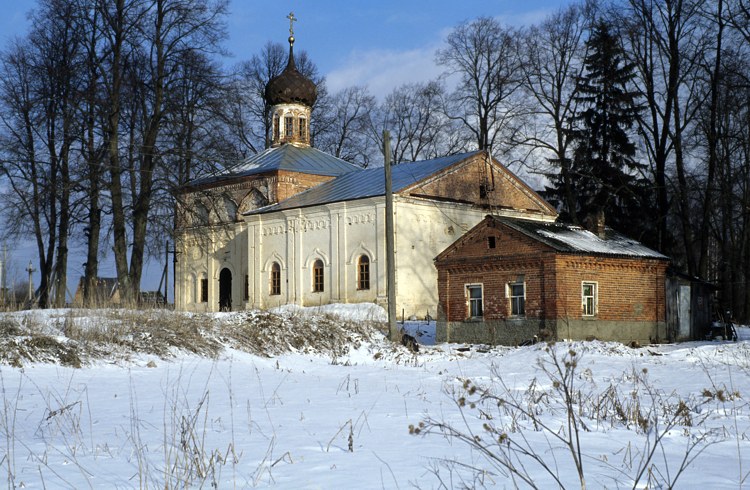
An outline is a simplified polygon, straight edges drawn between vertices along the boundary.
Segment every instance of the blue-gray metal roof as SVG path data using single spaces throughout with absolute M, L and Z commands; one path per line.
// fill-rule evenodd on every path
M 610 228 L 606 228 L 603 238 L 579 226 L 558 222 L 547 222 L 517 219 L 493 216 L 492 218 L 560 252 L 579 253 L 660 259 L 669 259 L 664 255 L 651 249 L 639 242 L 618 233 Z
M 359 167 L 312 147 L 300 147 L 290 144 L 285 144 L 278 147 L 269 149 L 254 155 L 239 163 L 215 174 L 191 181 L 189 185 L 194 186 L 212 183 L 219 181 L 280 170 L 291 171 L 315 175 L 330 176 L 337 176 L 359 170 Z
M 277 211 L 379 196 L 385 195 L 385 181 L 384 170 L 381 166 L 350 172 L 291 197 L 281 202 L 252 211 L 245 214 L 262 214 Z M 436 173 L 479 153 L 475 151 L 438 158 L 430 160 L 399 164 L 392 167 L 392 189 L 394 193 L 398 192 Z

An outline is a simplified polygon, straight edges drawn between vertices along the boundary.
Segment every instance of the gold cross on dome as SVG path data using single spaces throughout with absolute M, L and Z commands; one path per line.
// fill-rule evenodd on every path
M 290 27 L 289 32 L 291 37 L 292 36 L 294 35 L 293 28 L 293 23 L 297 21 L 298 19 L 294 16 L 293 12 L 290 12 L 288 16 L 285 18 L 288 18 L 290 22 Z

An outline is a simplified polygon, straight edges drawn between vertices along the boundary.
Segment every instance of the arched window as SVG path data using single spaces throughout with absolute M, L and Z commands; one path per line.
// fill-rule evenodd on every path
M 236 221 L 237 212 L 238 208 L 237 204 L 228 196 L 224 195 L 223 198 L 226 216 L 229 223 Z
M 194 210 L 194 224 L 198 226 L 207 225 L 209 224 L 209 210 L 205 205 L 201 203 L 196 203 Z
M 370 290 L 370 261 L 368 255 L 363 255 L 359 257 L 358 264 L 358 290 Z
M 270 280 L 270 295 L 281 295 L 281 271 L 279 263 L 274 262 L 271 267 Z
M 307 131 L 306 118 L 304 117 L 300 117 L 298 121 L 299 128 L 298 131 L 300 140 L 304 141 L 306 139 L 307 135 Z
M 314 262 L 313 268 L 313 292 L 324 292 L 324 266 L 323 261 L 319 259 Z
M 278 141 L 280 136 L 280 116 L 276 113 L 273 118 L 273 139 L 274 141 Z

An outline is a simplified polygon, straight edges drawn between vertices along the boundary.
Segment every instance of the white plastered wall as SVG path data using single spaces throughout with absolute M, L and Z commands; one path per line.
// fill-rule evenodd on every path
M 222 269 L 227 268 L 232 274 L 231 294 L 233 310 L 245 309 L 244 292 L 245 276 L 247 272 L 247 225 L 243 222 L 230 224 L 207 227 L 201 229 L 191 228 L 184 230 L 177 241 L 177 261 L 175 281 L 175 305 L 178 310 L 203 312 L 204 311 L 219 311 L 219 275 Z M 208 279 L 208 302 L 201 302 L 201 280 L 204 277 Z
M 267 308 L 289 303 L 312 306 L 336 302 L 348 303 L 369 302 L 385 303 L 386 289 L 384 198 L 379 197 L 246 217 L 248 228 L 248 259 L 250 279 L 250 300 L 247 307 Z M 435 315 L 437 304 L 437 273 L 433 261 L 434 257 L 484 217 L 485 212 L 465 205 L 395 198 L 396 238 L 397 311 L 407 316 Z M 358 258 L 364 254 L 370 259 L 370 289 L 358 290 Z M 318 259 L 324 262 L 325 287 L 323 292 L 313 292 L 312 264 Z M 281 268 L 281 295 L 271 295 L 271 266 L 275 261 Z

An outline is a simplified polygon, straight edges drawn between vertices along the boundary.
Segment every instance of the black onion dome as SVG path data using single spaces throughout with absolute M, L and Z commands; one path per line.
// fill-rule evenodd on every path
M 266 86 L 265 93 L 265 97 L 269 105 L 273 105 L 287 103 L 299 103 L 312 107 L 317 98 L 317 90 L 316 86 L 312 81 L 301 74 L 297 69 L 294 61 L 292 40 L 290 38 L 290 49 L 288 63 L 286 67 L 281 74 L 271 79 Z

